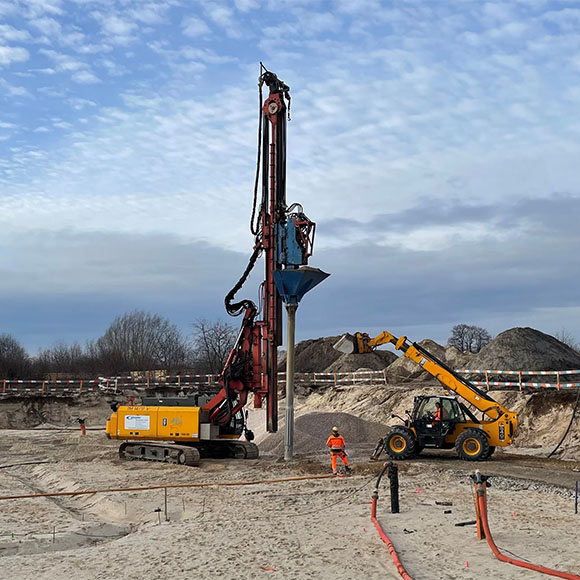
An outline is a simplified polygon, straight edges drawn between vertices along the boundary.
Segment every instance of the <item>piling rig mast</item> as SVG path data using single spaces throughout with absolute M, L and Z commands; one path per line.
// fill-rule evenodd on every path
M 268 71 L 262 63 L 259 80 L 260 112 L 258 143 L 258 156 L 250 230 L 254 236 L 254 249 L 244 273 L 225 298 L 226 311 L 233 316 L 243 315 L 240 332 L 220 377 L 221 390 L 204 408 L 213 424 L 225 425 L 245 406 L 249 392 L 254 394 L 254 406 L 259 409 L 266 400 L 267 432 L 276 432 L 278 427 L 277 374 L 277 349 L 282 343 L 282 302 L 274 280 L 274 272 L 286 269 L 294 269 L 307 264 L 312 251 L 316 225 L 304 214 L 301 204 L 286 205 L 286 162 L 287 122 L 290 118 L 290 88 L 273 73 Z M 265 277 L 260 289 L 261 312 L 253 301 L 245 299 L 234 303 L 234 296 L 242 287 L 261 254 L 265 255 Z M 263 99 L 264 84 L 269 90 L 268 98 Z M 261 175 L 261 200 L 257 201 Z

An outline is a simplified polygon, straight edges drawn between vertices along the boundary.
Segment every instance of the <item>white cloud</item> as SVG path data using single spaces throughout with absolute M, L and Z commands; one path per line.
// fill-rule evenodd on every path
M 102 82 L 95 74 L 87 70 L 82 70 L 72 74 L 71 79 L 75 82 L 81 84 L 94 84 Z
M 30 95 L 29 91 L 26 90 L 26 88 L 14 85 L 1 78 L 0 79 L 0 94 L 4 93 L 6 95 L 10 97 L 29 97 Z
M 12 26 L 5 24 L 0 24 L 0 39 L 4 42 L 22 42 L 29 41 L 31 37 L 28 31 L 24 30 L 17 29 Z
M 62 6 L 63 4 L 62 0 L 23 0 L 19 3 L 27 16 L 31 18 L 42 16 L 46 14 L 53 15 L 59 15 L 63 14 Z
M 30 21 L 31 25 L 47 36 L 57 38 L 61 36 L 62 30 L 61 24 L 53 18 L 45 17 L 43 18 L 34 19 Z
M 0 45 L 0 65 L 10 65 L 13 63 L 18 63 L 27 61 L 29 58 L 29 52 L 24 48 L 20 47 L 4 46 Z
M 200 36 L 206 35 L 210 33 L 210 29 L 204 21 L 197 17 L 189 16 L 184 18 L 181 25 L 183 34 L 186 36 L 194 38 Z
M 237 9 L 242 12 L 247 12 L 258 9 L 260 6 L 260 0 L 234 0 L 234 3 Z

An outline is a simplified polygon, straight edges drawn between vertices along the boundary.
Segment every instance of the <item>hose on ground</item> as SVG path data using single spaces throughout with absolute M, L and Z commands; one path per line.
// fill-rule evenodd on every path
M 548 458 L 552 457 L 557 451 L 567 436 L 571 428 L 575 418 L 577 409 L 580 401 L 580 387 L 578 387 L 576 400 L 573 412 L 569 423 L 566 431 L 560 441 L 551 453 L 546 457 Z
M 575 574 L 559 571 L 514 558 L 509 557 L 501 553 L 494 541 L 491 534 L 487 514 L 487 501 L 484 483 L 477 483 L 477 499 L 479 510 L 479 517 L 488 543 L 493 553 L 498 560 L 521 567 L 568 580 L 580 580 L 580 576 Z
M 376 486 L 372 497 L 371 516 L 371 520 L 375 526 L 382 540 L 386 544 L 392 559 L 399 573 L 404 580 L 414 580 L 408 573 L 401 562 L 399 557 L 393 544 L 382 527 L 376 516 L 377 505 L 379 496 L 379 488 L 380 482 L 390 463 L 386 462 L 377 479 Z

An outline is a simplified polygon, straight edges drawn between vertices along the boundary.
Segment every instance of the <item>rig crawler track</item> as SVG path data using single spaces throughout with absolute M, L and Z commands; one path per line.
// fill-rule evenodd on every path
M 231 457 L 237 459 L 257 459 L 259 455 L 258 447 L 252 443 L 237 441 L 212 441 L 210 445 L 202 445 L 198 447 L 169 443 L 163 444 L 136 442 L 124 442 L 119 448 L 119 455 L 122 460 L 140 460 L 160 462 L 191 466 L 199 466 L 202 457 L 217 458 Z

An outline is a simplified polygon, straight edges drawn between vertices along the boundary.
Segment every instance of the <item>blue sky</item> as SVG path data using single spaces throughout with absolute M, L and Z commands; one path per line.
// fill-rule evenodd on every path
M 312 264 L 333 274 L 306 298 L 298 311 L 297 333 L 299 340 L 361 329 L 372 333 L 385 329 L 418 340 L 426 337 L 445 342 L 454 323 L 478 324 L 494 334 L 515 326 L 531 326 L 552 334 L 564 329 L 580 339 L 580 117 L 580 2 L 515 1 L 507 2 L 452 1 L 151 0 L 0 0 L 0 331 L 11 333 L 30 349 L 99 337 L 115 316 L 138 308 L 164 315 L 188 332 L 195 318 L 226 318 L 222 299 L 243 271 L 252 247 L 249 223 L 256 152 L 258 62 L 262 61 L 292 87 L 292 120 L 288 128 L 288 202 L 301 202 L 318 229 Z M 251 279 L 246 295 L 255 298 L 260 275 Z

